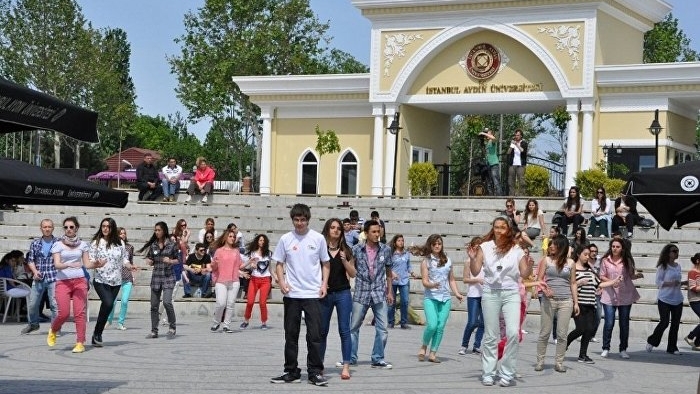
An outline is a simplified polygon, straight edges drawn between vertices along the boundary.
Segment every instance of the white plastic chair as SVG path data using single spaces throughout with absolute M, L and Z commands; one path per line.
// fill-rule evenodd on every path
M 20 322 L 20 314 L 21 306 L 19 300 L 23 297 L 26 301 L 27 308 L 28 310 L 31 288 L 26 284 L 17 280 L 9 278 L 0 278 L 0 296 L 5 303 L 5 306 L 2 323 L 5 323 L 12 301 L 16 299 L 15 306 L 15 311 L 17 322 Z M 13 288 L 8 289 L 9 285 Z

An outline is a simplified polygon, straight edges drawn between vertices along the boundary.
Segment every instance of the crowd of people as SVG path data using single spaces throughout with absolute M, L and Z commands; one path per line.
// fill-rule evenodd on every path
M 76 331 L 75 353 L 85 352 L 88 291 L 92 285 L 101 302 L 91 339 L 92 347 L 103 347 L 105 328 L 112 323 L 120 290 L 121 304 L 116 328 L 126 330 L 127 308 L 137 269 L 133 254 L 140 253 L 151 270 L 150 291 L 151 328 L 146 338 L 157 339 L 163 311 L 168 337 L 176 337 L 177 323 L 172 297 L 178 283 L 184 284 L 184 297 L 193 297 L 193 286 L 200 287 L 195 296 L 216 298 L 210 331 L 234 332 L 231 325 L 242 280 L 246 280 L 246 308 L 240 330 L 249 328 L 256 297 L 260 308 L 260 329 L 268 329 L 267 298 L 276 282 L 284 298 L 284 373 L 271 379 L 272 383 L 298 382 L 302 377 L 298 362 L 300 324 L 306 324 L 308 382 L 320 386 L 327 385 L 324 364 L 334 308 L 343 358 L 336 363 L 342 380 L 351 379 L 351 367 L 358 363 L 359 333 L 370 310 L 375 333 L 370 358 L 371 368 L 393 369 L 385 354 L 390 328 L 409 329 L 410 279 L 418 276 L 412 271 L 411 258 L 419 259 L 425 323 L 418 345 L 417 360 L 441 363 L 438 353 L 454 299 L 466 303 L 468 313 L 459 355 L 478 354 L 482 363 L 481 383 L 509 387 L 518 376 L 516 361 L 529 299 L 540 298 L 540 326 L 534 370 L 544 371 L 550 334 L 555 334 L 554 371 L 565 373 L 564 356 L 574 341 L 580 338 L 578 362 L 594 364 L 588 350 L 603 317 L 602 358 L 609 357 L 616 315 L 619 326 L 618 356 L 628 360 L 630 310 L 640 297 L 634 282 L 644 276 L 635 266 L 628 226 L 621 235 L 611 212 L 612 206 L 601 187 L 589 220 L 608 223 L 590 223 L 588 233 L 583 225 L 581 196 L 573 187 L 562 206 L 561 225 L 546 228 L 537 200 L 528 199 L 524 214 L 516 209 L 514 199 L 506 199 L 506 209 L 492 221 L 488 233 L 467 243 L 462 282 L 469 285 L 466 295 L 460 292 L 451 260 L 444 251 L 442 235 L 431 234 L 421 246 L 407 246 L 403 235 L 397 233 L 386 243 L 387 229 L 376 210 L 364 221 L 354 209 L 346 219 L 330 218 L 319 233 L 309 227 L 311 208 L 296 203 L 289 211 L 293 229 L 281 237 L 273 249 L 267 236 L 259 233 L 246 245 L 241 231 L 233 222 L 219 234 L 213 218 L 207 218 L 195 241 L 186 219 L 178 220 L 171 233 L 165 221 L 156 222 L 150 239 L 136 252 L 128 241 L 126 229 L 118 227 L 113 218 L 104 218 L 89 242 L 80 239 L 78 218 L 69 216 L 63 220 L 63 236 L 55 237 L 53 221 L 45 219 L 40 222 L 41 236 L 32 241 L 26 254 L 15 250 L 0 260 L 0 276 L 22 279 L 31 283 L 28 323 L 21 334 L 38 331 L 44 304 L 51 310 L 47 344 L 53 347 L 72 310 Z M 647 340 L 646 351 L 659 347 L 665 330 L 669 330 L 666 353 L 680 355 L 677 341 L 683 302 L 682 286 L 686 286 L 691 309 L 700 317 L 700 252 L 691 257 L 693 267 L 683 281 L 677 244 L 667 244 L 660 252 L 655 280 L 658 291 L 659 323 Z M 700 350 L 700 325 L 683 338 L 695 350 Z M 629 215 L 636 215 L 633 201 L 622 197 L 614 205 L 627 207 L 623 219 L 634 221 Z M 592 239 L 606 236 L 612 235 L 601 258 Z M 542 257 L 536 262 L 531 253 L 536 253 L 540 239 Z M 570 238 L 566 237 L 568 224 L 574 225 Z M 576 327 L 568 329 L 571 316 Z

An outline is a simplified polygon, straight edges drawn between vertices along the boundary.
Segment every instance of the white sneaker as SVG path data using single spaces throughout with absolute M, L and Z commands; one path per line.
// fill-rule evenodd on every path
M 624 359 L 629 359 L 630 357 L 627 352 L 623 350 L 623 351 L 620 352 L 620 357 Z
M 499 382 L 499 385 L 502 387 L 507 387 L 511 385 L 511 383 L 510 381 L 503 378 L 501 378 Z
M 607 350 L 603 350 L 600 355 L 602 358 L 606 358 L 608 357 L 609 351 Z
M 127 329 L 124 325 L 120 324 L 118 324 L 117 329 L 123 331 L 125 331 Z
M 459 355 L 466 355 L 467 353 L 467 348 L 465 347 L 461 347 L 458 352 Z
M 645 348 L 647 352 L 652 352 L 653 348 L 652 344 L 646 343 Z
M 190 202 L 192 198 L 191 195 L 188 195 L 184 201 L 186 203 Z
M 594 337 L 593 339 L 592 337 L 590 341 L 596 343 L 600 342 L 599 341 L 598 339 Z
M 202 197 L 201 202 L 201 203 L 205 204 L 203 203 L 207 203 L 208 196 L 206 195 Z

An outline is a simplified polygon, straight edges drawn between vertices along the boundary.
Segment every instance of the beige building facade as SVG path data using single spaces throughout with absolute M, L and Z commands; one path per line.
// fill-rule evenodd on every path
M 450 163 L 450 122 L 456 114 L 546 113 L 564 105 L 572 119 L 568 122 L 565 188 L 571 186 L 577 171 L 591 168 L 600 160 L 619 160 L 635 171 L 654 166 L 656 139 L 648 130 L 657 108 L 662 131 L 658 136 L 659 167 L 693 159 L 697 152 L 695 131 L 700 105 L 700 63 L 642 64 L 643 35 L 672 10 L 670 6 L 662 0 L 499 0 L 351 0 L 372 23 L 370 74 L 296 76 L 234 77 L 234 81 L 262 111 L 262 145 L 260 193 L 269 194 L 391 195 L 395 184 L 397 195 L 409 196 L 407 169 L 413 162 Z M 322 130 L 333 130 L 340 139 L 341 152 L 320 156 L 316 150 L 316 125 Z M 396 112 L 400 112 L 400 130 L 396 136 L 387 130 Z

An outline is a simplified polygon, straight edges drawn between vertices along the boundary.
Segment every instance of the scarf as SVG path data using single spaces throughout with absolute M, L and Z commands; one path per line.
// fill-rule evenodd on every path
M 81 242 L 80 238 L 77 235 L 73 237 L 72 238 L 65 235 L 61 238 L 61 240 L 67 247 L 74 248 L 79 246 Z

